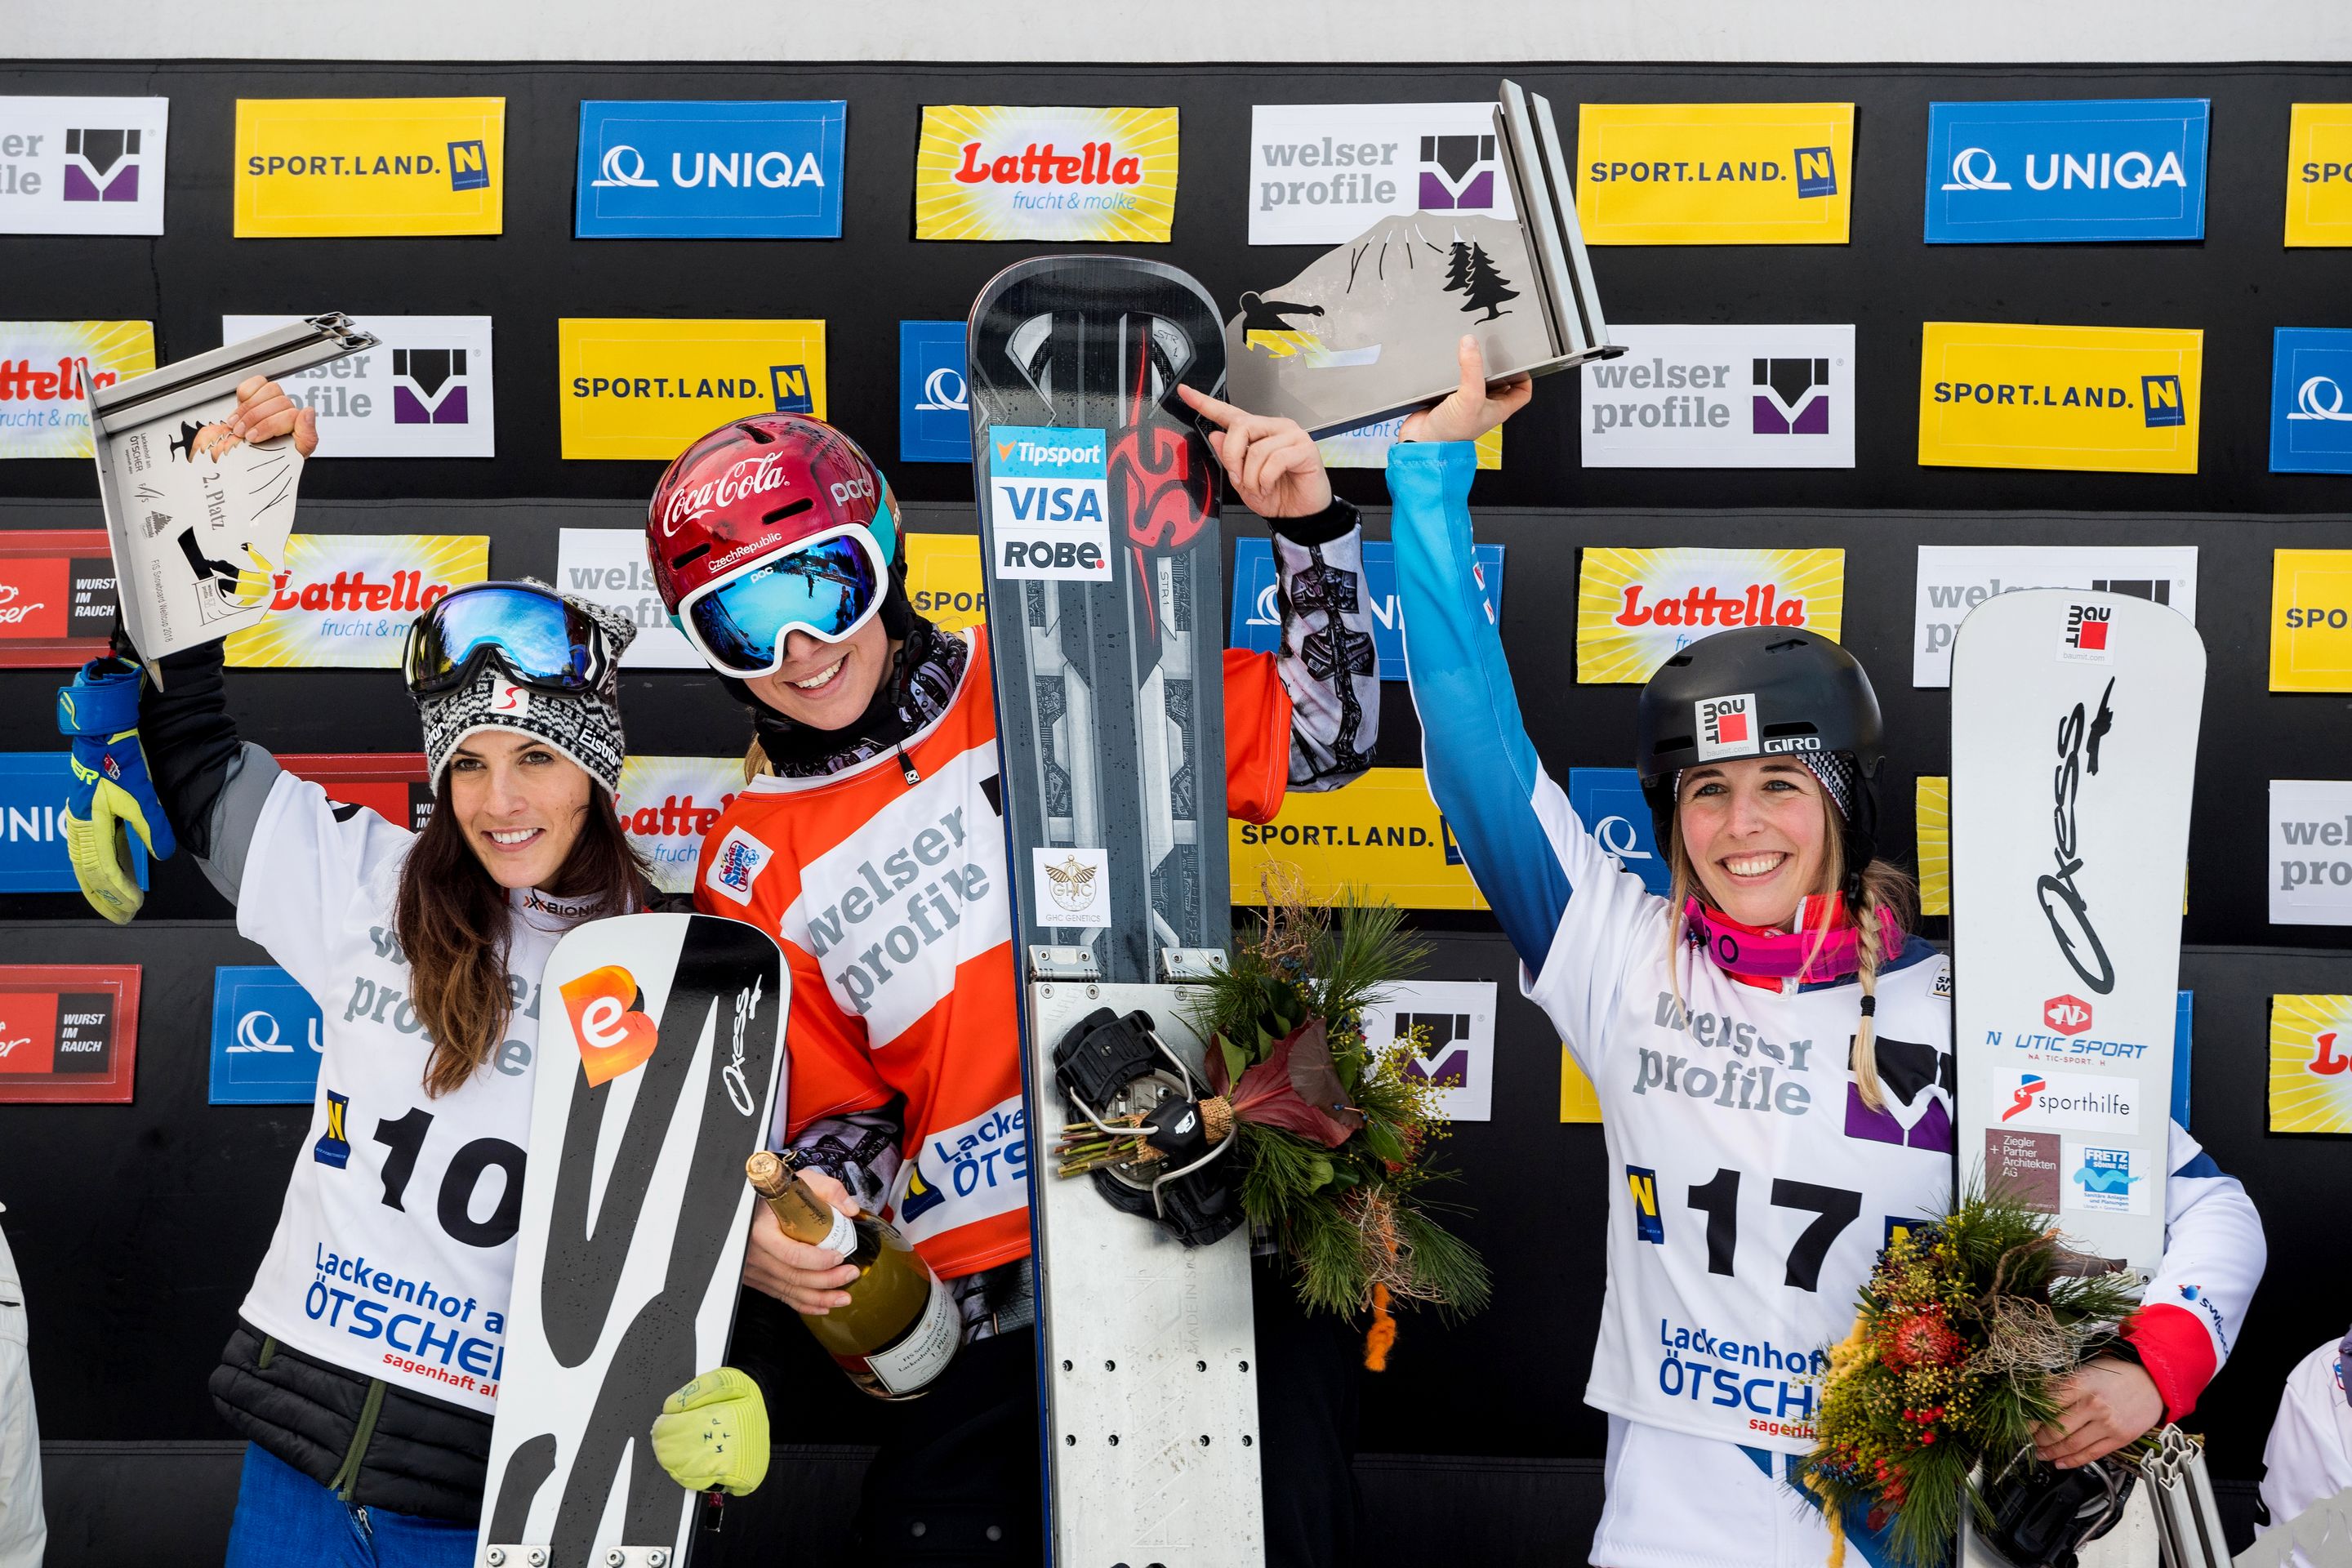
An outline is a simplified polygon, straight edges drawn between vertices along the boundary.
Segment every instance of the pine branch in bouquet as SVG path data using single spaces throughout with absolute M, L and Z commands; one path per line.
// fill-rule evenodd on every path
M 1843 1521 L 1849 1509 L 1860 1509 L 1870 1530 L 1887 1529 L 1891 1553 L 1911 1568 L 1935 1568 L 1950 1559 L 1964 1505 L 1990 1524 L 1979 1479 L 2029 1454 L 2034 1429 L 2057 1413 L 2060 1384 L 2113 1341 L 2116 1325 L 2137 1307 L 2139 1281 L 2071 1250 L 2045 1215 L 2002 1194 L 1971 1190 L 1950 1216 L 1891 1241 L 1864 1288 L 1853 1331 L 1829 1352 L 1815 1448 L 1800 1468 L 1802 1485 L 1821 1500 L 1837 1544 L 1833 1563 L 1843 1558 Z

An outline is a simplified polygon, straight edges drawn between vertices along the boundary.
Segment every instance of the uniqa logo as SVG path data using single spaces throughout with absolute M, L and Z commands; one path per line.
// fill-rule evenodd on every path
M 930 371 L 925 382 L 921 399 L 916 406 L 918 412 L 950 411 L 968 412 L 968 388 L 963 375 L 951 366 L 942 366 Z
M 2352 414 L 2344 411 L 2342 388 L 2330 376 L 2317 375 L 2306 379 L 2297 390 L 2297 408 L 2285 416 L 2289 421 L 2352 422 Z
M 675 492 L 664 512 L 661 528 L 665 537 L 672 535 L 682 523 L 692 521 L 710 511 L 786 486 L 789 475 L 780 466 L 780 454 L 767 454 L 738 460 L 721 477 Z
M 2050 154 L 2046 177 L 2038 177 L 2035 154 L 2025 155 L 2025 180 L 2032 190 L 2071 189 L 2144 189 L 2168 184 L 2186 188 L 2185 174 L 2175 154 L 2167 151 L 2159 161 L 2136 149 L 2123 153 Z M 1987 149 L 1973 146 L 1961 150 L 1953 156 L 1949 178 L 1940 188 L 1945 191 L 2011 191 L 2011 184 L 1998 178 L 1998 162 Z
M 671 153 L 671 184 L 683 189 L 707 186 L 790 188 L 804 183 L 824 186 L 823 174 L 814 153 L 803 153 L 796 164 L 790 153 L 773 149 L 763 152 L 744 150 L 725 153 L 698 150 L 693 154 L 692 173 L 688 172 L 681 151 Z M 599 178 L 592 182 L 592 188 L 660 188 L 661 181 L 647 176 L 643 153 L 630 144 L 616 144 L 604 153 Z

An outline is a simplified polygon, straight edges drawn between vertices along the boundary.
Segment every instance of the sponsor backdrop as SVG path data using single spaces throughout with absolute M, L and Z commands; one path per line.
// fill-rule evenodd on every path
M 315 1099 L 320 1070 L 322 1017 L 320 1005 L 288 972 L 275 965 L 222 965 L 215 969 L 211 1017 L 209 1102 L 213 1104 L 284 1104 L 309 1107 Z
M 899 323 L 899 461 L 970 463 L 971 455 L 965 354 L 966 322 L 960 321 L 904 321 Z
M 161 235 L 164 227 L 163 175 L 169 100 L 163 98 L 0 97 L 0 234 Z
M 505 100 L 501 98 L 395 99 L 325 98 L 304 100 L 240 100 L 237 103 L 233 171 L 236 235 L 241 238 L 404 236 L 497 235 L 503 226 Z
M 141 973 L 139 966 L 117 964 L 0 965 L 0 1104 L 79 1102 L 125 1103 L 133 1098 Z
M 1179 110 L 1174 108 L 1037 108 L 961 105 L 926 107 L 916 163 L 915 238 L 927 239 L 1164 242 L 1171 238 L 1179 173 Z
M 2352 550 L 2280 549 L 2273 554 L 2270 628 L 2270 689 L 2276 691 L 2352 691 Z
M 1844 552 L 1835 550 L 1634 549 L 1588 546 L 1582 552 L 1576 626 L 1576 670 L 1579 682 L 1640 684 L 1671 655 L 1697 638 L 1733 626 L 1766 625 L 1807 628 L 1836 640 L 1841 635 L 1843 602 Z
M 1485 99 L 1504 69 L 1558 103 L 1853 103 L 1855 132 L 1837 182 L 1853 194 L 1848 245 L 1596 247 L 1592 263 L 1612 320 L 1713 327 L 1824 322 L 1853 326 L 1854 466 L 1789 469 L 1585 467 L 1582 378 L 1549 377 L 1509 435 L 1509 463 L 1477 479 L 1478 537 L 1509 563 L 1500 626 L 1538 751 L 1556 778 L 1630 762 L 1632 689 L 1575 681 L 1568 630 L 1584 549 L 1843 551 L 1842 636 L 1875 674 L 1892 734 L 1883 841 L 1906 858 L 1916 836 L 1916 779 L 1945 773 L 1946 693 L 1911 684 L 1921 547 L 2196 550 L 2197 616 L 2212 650 L 2183 984 L 2197 989 L 2196 1131 L 2222 1166 L 2244 1177 L 2272 1223 L 2272 1270 L 2231 1368 L 2199 1405 L 2226 1498 L 2246 1498 L 2287 1363 L 2328 1335 L 2337 1277 L 2309 1194 L 2340 1180 L 2340 1141 L 2265 1136 L 2270 996 L 2340 994 L 2352 930 L 2267 922 L 2269 779 L 2352 780 L 2342 694 L 2266 691 L 2273 552 L 2352 549 L 2352 496 L 2340 475 L 2271 471 L 2275 332 L 2348 325 L 2330 258 L 2285 249 L 2292 105 L 2352 103 L 2352 70 L 2327 67 L 2070 68 L 2005 79 L 1927 68 L 1323 67 L 1124 67 L 1095 82 L 1094 103 L 1179 109 L 1187 144 L 1171 238 L 1150 252 L 1191 269 L 1220 300 L 1294 276 L 1311 246 L 1250 247 L 1254 106 Z M 163 358 L 219 343 L 222 316 L 340 308 L 364 315 L 488 317 L 503 395 L 495 458 L 341 457 L 306 471 L 299 527 L 305 536 L 487 536 L 489 570 L 555 578 L 562 529 L 636 531 L 666 450 L 623 460 L 565 460 L 561 319 L 824 321 L 825 409 L 884 463 L 917 531 L 971 537 L 973 470 L 961 462 L 899 462 L 900 321 L 959 321 L 986 278 L 1029 248 L 914 239 L 916 150 L 926 104 L 1066 102 L 1069 69 L 926 65 L 531 67 L 88 62 L 0 66 L 0 93 L 168 99 L 172 152 L 165 193 L 163 237 L 47 235 L 0 237 L 15 321 L 152 321 Z M 139 963 L 149 993 L 133 1101 L 11 1110 L 6 1222 L 33 1300 L 106 1308 L 47 1312 L 31 1352 L 53 1440 L 220 1441 L 204 1384 L 302 1137 L 302 1107 L 206 1105 L 215 968 L 266 963 L 186 855 L 155 864 L 146 914 L 117 931 L 69 890 L 0 892 L 13 962 Z M 1497 1270 L 1496 1306 L 1455 1330 L 1422 1321 L 1365 1397 L 1371 1428 L 1411 1431 L 1418 1452 L 1491 1452 L 1538 1464 L 1567 1497 L 1595 1496 L 1603 1422 L 1579 1404 L 1598 1306 L 1601 1138 L 1561 1121 L 1559 1038 L 1517 992 L 1517 967 L 1484 910 L 1453 907 L 1413 913 L 1436 952 L 1424 980 L 1496 982 L 1494 1121 L 1462 1124 L 1448 1144 L 1470 1230 Z M 2192 242 L 1924 246 L 1921 217 L 1930 103 L 2030 94 L 2071 100 L 2210 99 L 2205 237 Z M 1927 321 L 2201 330 L 2205 361 L 2193 473 L 1919 466 L 1916 386 Z M 496 97 L 516 106 L 501 173 L 515 185 L 499 234 L 239 245 L 228 178 L 237 99 Z M 576 240 L 581 101 L 847 101 L 840 240 Z M 229 704 L 246 735 L 282 753 L 413 752 L 416 721 L 389 677 L 333 668 L 231 671 Z M 630 668 L 622 689 L 634 748 L 647 756 L 732 758 L 748 737 L 741 710 L 698 673 Z M 0 463 L 0 529 L 94 528 L 87 458 Z M 55 668 L 0 668 L 0 721 L 12 749 L 54 754 Z M 1416 769 L 1420 737 L 1402 686 L 1386 686 L 1380 766 Z M 1559 1530 L 1433 1547 L 1504 1564 L 1558 1549 Z M 1325 798 L 1331 826 L 1412 819 L 1353 790 Z M 1381 476 L 1342 469 L 1336 483 L 1386 536 Z M 814 1419 L 858 1442 L 875 1428 L 846 1387 Z M 140 1290 L 96 1235 L 141 1238 Z M 1514 1510 L 1463 1506 L 1455 1528 L 1504 1532 Z M 651 347 L 625 374 L 677 379 Z M 1485 1468 L 1462 1464 L 1446 1473 L 1475 1501 Z M 1506 1355 L 1517 1372 L 1507 1389 L 1480 1373 Z M 614 415 L 624 432 L 653 412 L 652 397 Z M 305 258 L 290 289 L 272 258 Z
M 154 331 L 148 321 L 0 321 L 0 458 L 90 458 L 94 450 L 83 402 L 86 390 L 81 363 L 88 363 L 87 382 L 100 389 L 155 367 Z M 103 517 L 86 517 L 79 521 L 103 524 Z
M 2352 1047 L 2352 997 L 2341 994 L 2282 994 L 2272 997 L 2269 1041 L 2268 1127 L 2272 1133 L 2352 1133 L 2352 1051 L 2343 1047 Z
M 1361 1026 L 1365 1041 L 1374 1048 L 1402 1048 L 1409 1052 L 1405 1073 L 1439 1086 L 1442 1112 L 1455 1121 L 1488 1121 L 1492 1117 L 1495 1026 L 1497 988 L 1494 982 L 1414 981 L 1393 985 L 1365 1009 Z
M 2297 102 L 2293 105 L 2288 138 L 2284 243 L 2290 247 L 2352 246 L 2352 102 Z
M 358 318 L 358 325 L 380 338 L 379 347 L 285 378 L 288 393 L 318 414 L 321 458 L 487 458 L 496 456 L 491 317 L 373 315 Z M 222 342 L 231 344 L 300 320 L 298 316 L 231 316 L 222 318 Z
M 1924 329 L 1919 372 L 1918 462 L 1931 465 L 2194 474 L 2198 468 L 2203 333 L 2197 330 L 1927 321 Z
M 2197 552 L 2194 547 L 1962 547 L 1922 544 L 1917 551 L 1912 680 L 1917 687 L 1949 687 L 1951 649 L 1960 623 L 1979 605 L 2000 594 L 2029 588 L 2061 587 L 2127 594 L 2168 605 L 2195 622 Z

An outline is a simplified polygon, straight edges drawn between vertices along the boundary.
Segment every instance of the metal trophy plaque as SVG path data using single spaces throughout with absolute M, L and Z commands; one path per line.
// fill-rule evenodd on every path
M 1229 399 L 1255 413 L 1295 418 L 1318 437 L 1433 403 L 1458 385 L 1457 343 L 1465 331 L 1478 338 L 1489 379 L 1549 374 L 1625 352 L 1611 342 L 1576 215 L 1566 161 L 1548 100 L 1504 81 L 1492 141 L 1510 185 L 1517 219 L 1428 210 L 1385 218 L 1276 289 L 1242 295 L 1242 310 L 1226 325 Z
M 204 426 L 229 417 L 239 384 L 255 374 L 278 380 L 376 345 L 377 340 L 340 313 L 330 312 L 85 394 L 123 626 L 160 686 L 155 662 L 166 654 L 202 645 L 256 623 L 267 612 L 268 574 L 284 558 L 302 462 L 290 434 L 268 441 L 240 443 L 215 459 L 197 451 L 195 437 Z

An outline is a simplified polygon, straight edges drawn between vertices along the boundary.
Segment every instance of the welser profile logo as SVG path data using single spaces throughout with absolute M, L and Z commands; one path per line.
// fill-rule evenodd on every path
M 1697 751 L 1700 760 L 1706 761 L 1722 757 L 1754 755 L 1759 752 L 1755 697 L 1750 693 L 1701 700 L 1694 704 L 1697 732 Z
M 136 203 L 140 197 L 142 135 L 139 129 L 72 128 L 66 131 L 62 199 L 68 202 Z
M 2093 1009 L 2090 1004 L 2071 994 L 2062 994 L 2047 1000 L 2043 1005 L 2043 1018 L 2048 1026 L 2056 1033 L 2070 1037 L 2079 1035 L 2090 1027 L 2093 1022 Z
M 393 352 L 393 401 L 395 425 L 467 424 L 469 407 L 467 351 L 462 348 L 395 348 Z
M 1488 212 L 1495 208 L 1499 170 L 1495 135 L 1424 135 L 1420 139 L 1419 207 L 1425 211 Z
M 1752 381 L 1755 389 L 1752 400 L 1753 433 L 1759 436 L 1828 436 L 1831 428 L 1830 363 L 1826 357 L 1807 359 L 1758 358 L 1753 362 Z

